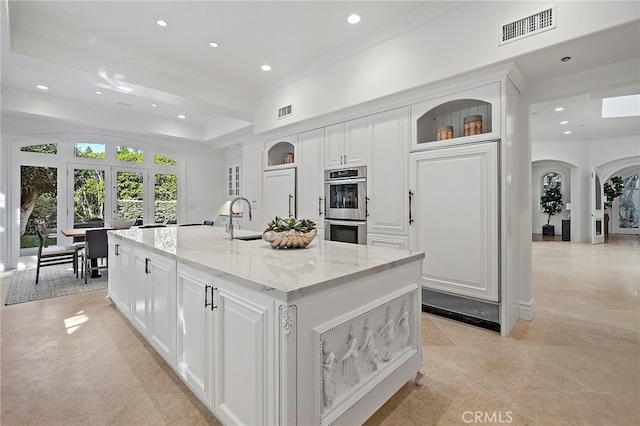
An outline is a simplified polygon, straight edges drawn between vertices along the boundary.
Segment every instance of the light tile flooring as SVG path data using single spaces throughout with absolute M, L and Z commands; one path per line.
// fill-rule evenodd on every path
M 532 322 L 520 321 L 507 339 L 498 334 L 430 315 L 423 314 L 423 342 L 426 371 L 425 384 L 420 388 L 409 382 L 368 421 L 367 425 L 451 425 L 484 424 L 551 425 L 640 425 L 640 240 L 636 237 L 611 237 L 608 243 L 601 245 L 561 242 L 533 242 L 533 274 L 536 315 Z M 104 291 L 1 307 L 1 356 L 0 421 L 1 425 L 71 425 L 75 424 L 168 425 L 216 424 L 216 420 L 123 318 L 106 302 Z M 0 279 L 3 301 L 9 280 L 6 275 Z

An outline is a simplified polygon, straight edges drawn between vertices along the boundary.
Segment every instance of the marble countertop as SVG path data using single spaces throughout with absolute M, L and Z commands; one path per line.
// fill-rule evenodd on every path
M 275 250 L 264 240 L 245 241 L 241 240 L 229 241 L 224 228 L 205 226 L 177 227 L 119 230 L 109 231 L 109 237 L 124 241 L 190 265 L 218 277 L 222 277 L 285 301 L 290 301 L 314 291 L 354 280 L 424 258 L 424 252 L 415 252 L 371 246 L 332 242 L 316 238 L 304 249 Z M 247 237 L 261 235 L 256 231 L 234 230 L 235 237 Z

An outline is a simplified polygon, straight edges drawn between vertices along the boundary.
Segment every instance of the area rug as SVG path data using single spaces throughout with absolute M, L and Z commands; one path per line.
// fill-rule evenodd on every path
M 57 265 L 55 266 L 48 266 L 40 269 L 40 275 L 38 285 L 35 284 L 36 269 L 32 268 L 22 270 L 18 270 L 13 273 L 6 296 L 5 305 L 15 304 L 61 296 L 70 295 L 107 288 L 108 282 L 108 273 L 106 269 L 100 271 L 101 276 L 96 278 L 90 278 L 85 286 L 84 279 L 76 277 L 72 269 L 69 265 Z

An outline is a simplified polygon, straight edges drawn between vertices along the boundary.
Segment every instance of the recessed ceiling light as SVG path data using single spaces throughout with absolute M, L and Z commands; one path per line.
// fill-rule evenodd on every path
M 48 90 L 49 88 L 48 86 L 42 85 L 40 84 L 36 86 L 38 89 L 43 90 Z
M 264 71 L 269 71 L 271 70 L 271 66 L 270 66 L 266 64 L 265 64 L 261 66 L 261 69 Z
M 566 56 L 562 58 L 561 57 L 561 62 L 569 62 L 567 61 L 571 60 L 572 57 L 570 56 Z
M 361 20 L 361 19 L 360 15 L 356 14 L 352 14 L 348 16 L 347 21 L 348 23 L 352 24 L 356 24 L 360 22 Z
M 186 119 L 186 115 L 182 114 L 181 114 L 177 116 L 181 119 Z
M 161 19 L 160 19 L 156 21 L 157 25 L 161 26 L 162 27 L 167 27 L 168 25 L 169 24 L 165 21 Z
M 567 135 L 573 133 L 570 131 L 565 131 L 564 134 Z
M 561 121 L 560 123 L 561 125 L 568 124 L 568 121 Z
M 102 91 L 96 90 L 94 93 L 98 95 L 102 95 L 103 93 Z
M 151 106 L 154 107 L 158 107 L 158 104 L 154 103 L 152 103 Z
M 219 44 L 216 42 L 213 41 L 209 43 L 209 46 L 215 48 L 219 47 Z
M 562 107 L 558 107 L 553 111 L 559 112 L 564 110 L 564 108 Z

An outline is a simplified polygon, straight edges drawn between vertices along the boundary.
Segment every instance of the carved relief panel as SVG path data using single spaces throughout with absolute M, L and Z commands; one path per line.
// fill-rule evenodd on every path
M 415 286 L 391 297 L 366 306 L 345 317 L 339 318 L 315 330 L 317 334 L 317 348 L 316 365 L 321 390 L 318 403 L 320 415 L 319 423 L 323 425 L 330 424 L 393 371 L 397 366 L 416 353 L 420 343 L 416 331 L 416 322 L 419 318 L 418 292 Z

